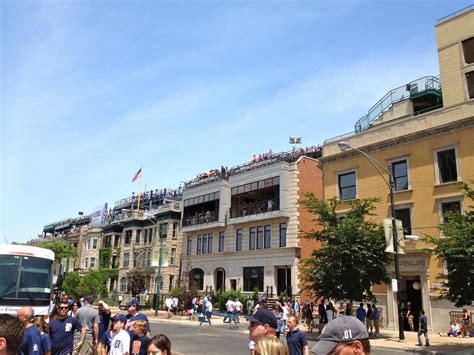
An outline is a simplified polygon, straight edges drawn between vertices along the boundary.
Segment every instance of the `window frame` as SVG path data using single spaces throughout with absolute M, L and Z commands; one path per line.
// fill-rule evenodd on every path
M 395 205 L 395 211 L 396 219 L 399 219 L 397 215 L 397 211 L 408 210 L 409 212 L 409 221 L 410 225 L 409 227 L 410 233 L 405 234 L 405 231 L 402 232 L 404 232 L 404 236 L 409 235 L 413 235 L 413 228 L 414 230 L 413 221 L 413 209 L 411 205 Z M 400 219 L 402 222 L 402 226 L 404 229 L 403 223 L 404 222 Z
M 207 241 L 208 245 L 207 252 L 208 254 L 212 254 L 213 246 L 212 247 L 213 241 L 213 233 L 208 233 L 207 239 L 208 237 L 208 243 Z
M 388 164 L 390 164 L 391 172 L 393 179 L 394 189 L 394 193 L 412 190 L 411 184 L 410 169 L 409 158 L 407 157 L 398 157 L 388 161 Z M 406 165 L 406 169 L 407 187 L 404 189 L 397 189 L 397 178 L 395 174 L 394 164 L 400 163 L 403 162 L 404 160 Z
M 254 287 L 258 287 L 260 293 L 264 291 L 265 281 L 265 270 L 264 266 L 250 266 L 248 267 L 243 267 L 242 273 L 243 285 L 243 291 L 246 292 L 252 292 Z M 247 279 L 247 278 L 251 273 L 252 269 L 258 269 L 257 272 L 257 285 L 253 287 L 251 287 L 250 279 L 253 279 L 251 278 Z
M 243 231 L 242 229 L 236 229 L 236 251 L 242 251 L 242 247 Z
M 219 244 L 218 251 L 220 252 L 224 252 L 225 250 L 225 235 L 224 231 L 220 231 L 222 232 L 219 232 Z
M 282 223 L 279 223 L 279 246 L 280 248 L 288 246 L 287 245 L 287 230 L 288 226 L 286 222 Z M 283 230 L 285 231 L 284 236 L 282 236 L 282 232 Z M 284 229 L 283 227 L 284 225 Z
M 194 237 L 190 236 L 187 236 L 187 248 L 186 255 L 192 255 L 192 238 Z
M 342 171 L 336 172 L 336 194 L 337 198 L 341 201 L 347 201 L 351 200 L 359 198 L 358 197 L 358 183 L 357 185 L 358 178 L 357 173 L 357 169 L 350 169 Z M 354 174 L 354 181 L 355 193 L 354 197 L 348 198 L 342 198 L 340 182 L 340 177 L 345 175 L 349 175 L 350 174 Z
M 270 249 L 271 247 L 271 225 L 264 225 L 264 249 Z
M 434 159 L 435 177 L 436 185 L 443 185 L 456 183 L 462 180 L 460 172 L 460 163 L 459 158 L 458 145 L 457 144 L 453 145 L 449 145 L 440 147 L 433 149 Z M 441 175 L 438 158 L 438 154 L 442 152 L 448 151 L 449 150 L 454 150 L 456 166 L 457 179 L 452 181 L 444 182 L 441 181 Z
M 249 250 L 255 250 L 256 248 L 256 227 L 249 227 Z

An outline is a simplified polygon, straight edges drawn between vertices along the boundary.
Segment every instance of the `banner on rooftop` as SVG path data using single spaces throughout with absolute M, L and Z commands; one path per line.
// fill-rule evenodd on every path
M 106 225 L 106 220 L 108 207 L 106 202 L 105 204 L 97 206 L 93 209 L 91 216 L 90 226 L 93 227 L 102 227 Z

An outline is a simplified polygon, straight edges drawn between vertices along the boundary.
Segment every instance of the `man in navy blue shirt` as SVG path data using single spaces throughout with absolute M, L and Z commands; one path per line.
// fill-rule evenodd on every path
M 364 304 L 362 303 L 360 303 L 360 305 L 356 312 L 356 316 L 365 326 L 366 316 L 366 310 L 364 308 Z
M 306 337 L 298 328 L 298 321 L 295 316 L 291 316 L 288 318 L 287 325 L 289 330 L 287 334 L 287 344 L 290 355 L 309 355 L 309 351 L 308 344 Z
M 28 307 L 23 307 L 18 310 L 17 313 L 18 318 L 22 321 L 25 329 L 24 332 L 24 337 L 20 347 L 20 354 L 27 355 L 42 355 L 43 353 L 41 345 L 41 335 L 37 327 L 32 324 L 32 320 L 34 316 L 34 311 L 32 307 L 26 306 Z
M 67 301 L 62 301 L 57 305 L 58 311 L 58 316 L 50 321 L 49 325 L 50 329 L 51 346 L 52 354 L 68 354 L 81 347 L 84 341 L 86 330 L 77 319 L 67 315 L 69 307 Z M 74 333 L 75 329 L 81 333 L 80 339 L 75 348 L 74 347 Z
M 133 326 L 137 320 L 143 320 L 146 322 L 147 326 L 147 331 L 145 335 L 149 336 L 151 331 L 150 328 L 149 321 L 146 315 L 142 313 L 139 312 L 139 302 L 136 300 L 131 300 L 128 304 L 128 308 L 129 314 L 127 315 L 128 321 L 126 324 L 125 329 L 129 334 L 131 339 L 135 334 L 133 330 Z
M 99 336 L 98 338 L 99 342 L 100 342 L 109 327 L 111 315 L 111 311 L 109 306 L 107 306 L 109 305 L 102 300 L 98 302 L 99 322 Z

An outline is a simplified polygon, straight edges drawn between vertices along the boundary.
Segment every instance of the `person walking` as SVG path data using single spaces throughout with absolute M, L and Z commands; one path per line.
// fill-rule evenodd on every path
M 289 355 L 309 355 L 308 341 L 304 333 L 299 330 L 298 325 L 298 320 L 296 316 L 290 316 L 287 322 L 288 328 L 288 332 L 286 336 L 289 353 Z
M 84 305 L 80 307 L 76 314 L 76 317 L 81 323 L 85 329 L 86 333 L 84 341 L 80 347 L 78 354 L 81 355 L 96 353 L 96 349 L 98 344 L 99 336 L 99 315 L 98 311 L 91 306 L 94 300 L 94 296 L 85 296 L 84 299 Z
M 32 307 L 27 306 L 20 308 L 17 312 L 17 317 L 23 322 L 24 328 L 24 337 L 20 347 L 20 351 L 19 354 L 26 355 L 42 355 L 43 351 L 41 345 L 41 334 L 39 330 L 32 322 L 34 316 L 34 312 Z
M 225 323 L 227 318 L 228 320 L 229 318 L 229 323 L 231 323 L 234 317 L 235 313 L 235 303 L 230 297 L 226 303 L 226 308 L 227 312 L 226 317 L 223 318 L 223 322 Z
M 107 306 L 109 305 L 102 300 L 98 302 L 99 325 L 99 329 L 98 342 L 100 342 L 105 334 L 109 328 L 111 315 L 111 311 L 109 306 Z M 99 353 L 100 349 L 101 348 L 97 347 Z
M 169 320 L 172 316 L 173 301 L 171 297 L 168 296 L 165 300 L 165 307 L 167 311 L 167 317 Z
M 423 346 L 422 342 L 421 335 L 424 335 L 425 339 L 425 346 L 429 347 L 430 343 L 428 333 L 428 322 L 424 309 L 420 310 L 419 322 L 418 339 L 418 346 Z
M 139 302 L 136 300 L 131 300 L 128 304 L 128 310 L 129 314 L 127 316 L 128 320 L 125 326 L 125 330 L 127 331 L 131 339 L 135 334 L 133 328 L 135 321 L 139 320 L 143 320 L 146 322 L 147 326 L 147 331 L 146 335 L 149 336 L 150 334 L 150 327 L 148 317 L 144 314 L 139 312 L 140 306 L 139 307 Z
M 121 314 L 119 314 L 112 318 L 113 324 L 113 328 L 115 332 L 111 341 L 110 346 L 109 355 L 128 355 L 130 352 L 130 340 L 131 338 L 129 334 L 124 328 L 127 322 L 127 317 Z
M 379 309 L 377 308 L 375 304 L 373 304 L 372 307 L 372 317 L 374 325 L 375 331 L 375 337 L 379 337 L 380 335 L 380 319 L 381 317 Z
M 82 325 L 78 319 L 68 315 L 68 309 L 69 309 L 67 301 L 60 301 L 57 305 L 57 316 L 53 319 L 51 319 L 49 324 L 51 343 L 51 348 L 52 354 L 60 354 L 71 353 L 75 350 L 79 349 L 83 342 L 86 334 L 86 330 Z M 74 330 L 80 332 L 80 338 L 74 349 Z
M 360 303 L 360 305 L 356 312 L 356 316 L 365 326 L 366 322 L 366 310 L 364 308 L 364 304 L 362 303 Z
M 366 320 L 366 326 L 369 336 L 371 336 L 373 332 L 374 323 L 372 318 L 372 314 L 373 312 L 372 307 L 370 303 L 367 303 Z
M 49 334 L 49 327 L 45 320 L 42 316 L 38 316 L 33 319 L 33 324 L 38 327 L 39 332 L 40 330 L 41 338 L 41 345 L 44 355 L 51 355 L 51 342 L 48 332 Z
M 241 311 L 243 306 L 239 299 L 240 298 L 235 298 L 235 309 L 236 323 L 240 323 L 240 317 Z
M 13 315 L 9 314 L 0 314 L 0 354 L 11 355 L 17 355 L 19 351 L 20 346 L 22 343 L 24 336 L 24 329 L 23 322 L 17 317 Z

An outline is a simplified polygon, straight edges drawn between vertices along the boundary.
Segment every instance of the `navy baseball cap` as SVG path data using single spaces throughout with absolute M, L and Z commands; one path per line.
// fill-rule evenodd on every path
M 111 318 L 112 320 L 113 321 L 119 321 L 124 323 L 128 323 L 126 322 L 128 321 L 125 315 L 121 314 L 118 314 Z
M 326 355 L 334 349 L 338 343 L 345 342 L 351 342 L 355 340 L 363 340 L 369 338 L 366 327 L 360 320 L 352 316 L 340 316 L 328 323 L 322 330 L 319 342 L 310 350 L 317 355 Z
M 87 295 L 89 296 L 84 297 L 84 301 L 92 303 L 94 301 L 94 297 L 91 295 Z
M 138 311 L 140 305 L 138 301 L 136 300 L 132 300 L 128 303 L 128 307 L 133 306 L 131 307 L 135 307 Z
M 257 312 L 252 315 L 247 317 L 248 322 L 259 323 L 263 325 L 266 324 L 275 329 L 277 329 L 277 320 L 275 314 L 271 311 L 267 309 L 263 308 L 257 310 Z

